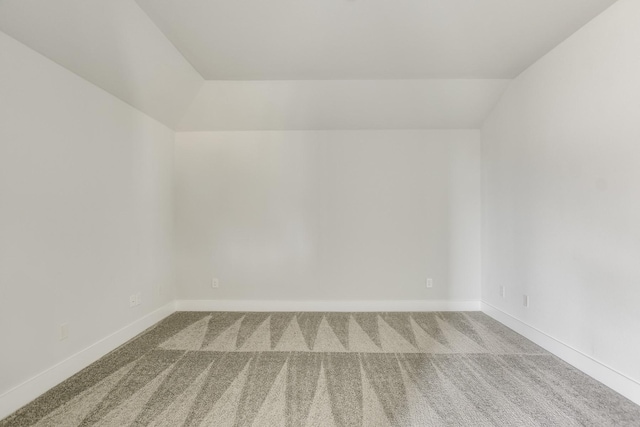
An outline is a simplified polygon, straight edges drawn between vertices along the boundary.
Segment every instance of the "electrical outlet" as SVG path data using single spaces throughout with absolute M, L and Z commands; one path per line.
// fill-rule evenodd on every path
M 141 301 L 141 293 L 139 292 L 137 293 L 129 296 L 129 306 L 132 307 L 140 305 Z
M 213 288 L 219 288 L 219 279 L 214 277 L 213 279 L 212 277 L 211 286 Z
M 529 307 L 529 299 L 528 295 L 523 295 L 523 303 L 524 307 Z
M 59 340 L 62 341 L 67 339 L 69 335 L 68 323 L 64 323 L 59 325 Z
M 426 281 L 426 287 L 428 288 L 432 288 L 433 286 L 433 279 L 431 278 L 427 278 Z
M 506 296 L 506 287 L 504 286 L 500 286 L 500 294 L 502 298 L 505 298 Z

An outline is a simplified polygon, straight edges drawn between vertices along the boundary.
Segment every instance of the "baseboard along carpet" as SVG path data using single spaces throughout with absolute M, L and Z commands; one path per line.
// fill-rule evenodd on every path
M 640 425 L 640 407 L 587 376 L 481 312 L 395 313 L 306 313 L 177 312 L 0 422 L 0 427 L 19 426 L 328 426 L 599 426 Z

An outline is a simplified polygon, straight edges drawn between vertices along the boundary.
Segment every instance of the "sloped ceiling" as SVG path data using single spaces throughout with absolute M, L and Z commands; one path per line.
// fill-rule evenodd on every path
M 207 81 L 178 126 L 178 130 L 189 131 L 246 130 L 314 130 L 337 129 L 443 129 L 456 128 L 473 129 L 479 127 L 508 85 L 509 80 L 493 80 L 432 79 L 426 80 L 268 81 Z
M 254 0 L 0 0 L 0 30 L 170 127 L 182 131 L 224 130 L 478 128 L 502 93 L 508 81 L 616 0 L 274 0 L 270 1 Z
M 251 80 L 387 79 L 474 78 L 513 78 L 547 52 L 613 3 L 616 0 L 188 0 L 136 0 L 165 34 L 206 79 Z
M 188 106 L 203 83 L 202 78 L 167 39 L 133 0 L 0 0 L 0 30 L 161 122 L 172 128 L 176 126 Z

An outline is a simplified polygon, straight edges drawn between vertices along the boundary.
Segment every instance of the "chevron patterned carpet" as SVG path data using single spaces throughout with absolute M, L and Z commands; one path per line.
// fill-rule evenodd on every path
M 1 422 L 0 427 L 17 426 L 313 426 L 584 426 L 640 425 L 640 408 L 480 312 L 404 313 L 294 313 L 180 312 L 169 317 Z

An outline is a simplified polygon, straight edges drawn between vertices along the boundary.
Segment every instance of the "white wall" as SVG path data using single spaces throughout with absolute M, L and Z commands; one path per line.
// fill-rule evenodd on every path
M 172 244 L 172 164 L 173 131 L 4 34 L 0 34 L 0 202 L 0 396 L 26 380 L 158 308 L 173 299 Z M 58 325 L 68 323 L 70 337 L 64 341 L 58 341 Z M 142 304 L 130 309 L 128 296 L 141 291 Z M 0 399 L 1 417 L 9 410 Z
M 325 131 L 176 133 L 176 229 L 178 298 L 183 299 L 276 300 L 479 300 L 480 200 L 480 152 L 478 131 Z M 220 278 L 220 288 L 215 290 L 210 286 L 212 276 Z M 428 290 L 425 286 L 426 277 L 434 278 L 434 287 Z
M 503 93 L 509 81 L 504 79 L 419 79 L 409 80 L 240 81 L 207 81 L 187 109 L 176 130 L 183 131 L 278 130 L 440 129 L 477 129 Z
M 621 0 L 539 61 L 515 80 L 483 127 L 483 300 L 593 358 L 640 382 L 640 169 L 640 1 Z M 523 308 L 522 294 L 530 295 L 530 308 Z M 499 297 L 499 286 L 507 286 L 506 299 Z

